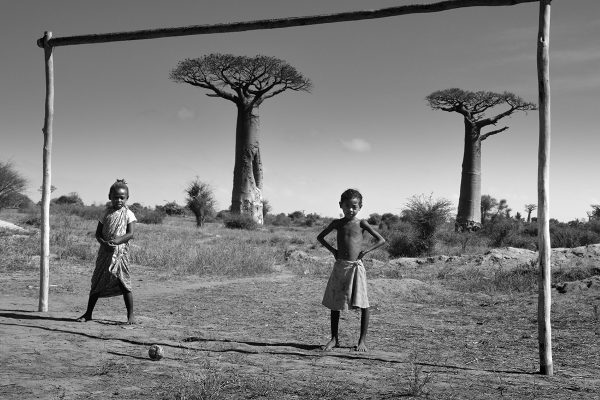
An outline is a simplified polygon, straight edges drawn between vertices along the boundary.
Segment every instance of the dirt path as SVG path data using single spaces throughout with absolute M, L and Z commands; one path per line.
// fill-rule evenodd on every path
M 234 279 L 189 277 L 176 279 L 139 267 L 134 272 L 134 296 L 139 325 L 125 326 L 125 311 L 121 297 L 99 300 L 94 321 L 80 324 L 73 320 L 83 311 L 89 286 L 90 266 L 60 265 L 53 270 L 49 313 L 36 313 L 38 289 L 35 270 L 0 276 L 0 399 L 176 399 L 205 391 L 207 398 L 329 399 L 340 398 L 395 398 L 410 394 L 442 399 L 589 399 L 600 398 L 599 359 L 597 322 L 576 314 L 588 312 L 575 297 L 557 297 L 556 309 L 562 314 L 556 325 L 556 376 L 548 379 L 537 375 L 536 298 L 532 295 L 503 296 L 465 295 L 412 279 L 370 279 L 369 286 L 372 308 L 369 344 L 371 351 L 365 355 L 352 351 L 358 335 L 359 313 L 344 312 L 340 328 L 342 347 L 326 353 L 319 348 L 328 338 L 329 315 L 320 304 L 324 282 L 322 278 L 296 276 L 286 271 L 266 276 Z M 157 362 L 148 359 L 148 346 L 154 342 L 163 346 L 166 358 Z

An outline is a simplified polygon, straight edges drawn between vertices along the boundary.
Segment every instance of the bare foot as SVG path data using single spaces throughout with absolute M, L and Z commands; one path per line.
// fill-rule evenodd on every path
M 364 340 L 360 340 L 358 344 L 355 348 L 355 351 L 358 352 L 367 352 L 368 350 L 366 346 L 366 344 Z
M 129 317 L 128 318 L 128 319 L 126 323 L 128 325 L 133 325 L 138 323 L 135 317 L 133 316 Z
M 92 320 L 92 318 L 86 314 L 83 314 L 83 315 L 75 320 L 78 322 L 86 322 Z
M 325 351 L 330 351 L 334 348 L 335 348 L 339 347 L 339 343 L 337 339 L 336 338 L 332 338 L 325 346 L 322 346 L 322 350 Z

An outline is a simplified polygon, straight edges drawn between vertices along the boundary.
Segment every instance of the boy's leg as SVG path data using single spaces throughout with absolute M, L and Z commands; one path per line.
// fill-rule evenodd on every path
M 99 296 L 90 293 L 86 312 L 80 317 L 76 320 L 79 322 L 86 322 L 90 320 L 92 320 L 92 314 Z
M 323 350 L 328 351 L 334 348 L 339 346 L 338 330 L 339 326 L 340 312 L 341 311 L 331 310 L 331 318 L 330 322 L 331 328 L 331 339 L 323 348 Z
M 355 351 L 363 352 L 367 351 L 366 343 L 366 339 L 368 328 L 370 312 L 369 308 L 361 308 L 361 327 L 359 341 Z

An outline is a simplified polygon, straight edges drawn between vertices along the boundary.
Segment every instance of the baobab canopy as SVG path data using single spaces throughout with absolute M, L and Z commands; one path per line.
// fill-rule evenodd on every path
M 310 80 L 304 77 L 292 66 L 277 58 L 261 55 L 253 57 L 214 53 L 197 58 L 188 58 L 179 62 L 176 68 L 171 72 L 170 77 L 175 82 L 186 83 L 213 91 L 206 96 L 221 97 L 236 103 L 248 101 L 253 101 L 253 106 L 258 106 L 266 99 L 274 96 L 286 90 L 301 91 L 310 91 L 312 84 Z

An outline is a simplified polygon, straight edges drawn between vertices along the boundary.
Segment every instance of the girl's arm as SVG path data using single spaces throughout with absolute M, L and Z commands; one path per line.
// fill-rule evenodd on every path
M 133 239 L 134 235 L 135 222 L 131 222 L 127 224 L 127 226 L 126 233 L 123 235 L 115 238 L 109 241 L 108 243 L 112 245 L 119 245 L 127 242 L 132 239 Z
M 380 234 L 373 229 L 369 223 L 364 220 L 361 220 L 360 223 L 361 228 L 368 232 L 372 236 L 377 240 L 375 243 L 363 250 L 359 254 L 358 259 L 362 259 L 366 254 L 384 245 L 386 241 Z
M 338 259 L 337 258 L 337 249 L 335 248 L 325 240 L 325 237 L 335 229 L 335 224 L 334 226 L 335 221 L 333 221 L 317 236 L 317 240 L 326 248 L 333 254 L 334 258 Z
M 98 223 L 95 235 L 96 240 L 101 244 L 106 244 L 106 242 L 103 237 L 102 233 L 103 229 L 103 224 L 100 222 L 98 222 Z

